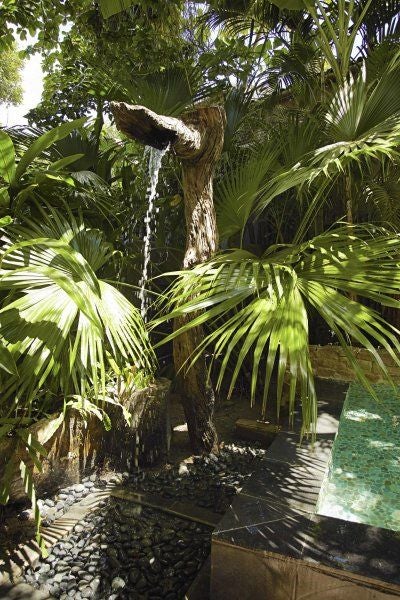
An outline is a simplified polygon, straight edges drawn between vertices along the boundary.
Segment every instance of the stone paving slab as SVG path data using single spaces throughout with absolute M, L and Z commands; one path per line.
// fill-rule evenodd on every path
M 221 515 L 186 502 L 181 502 L 146 493 L 133 492 L 122 487 L 115 487 L 110 494 L 114 497 L 162 511 L 181 518 L 197 522 L 214 528 L 218 524 L 221 519 Z

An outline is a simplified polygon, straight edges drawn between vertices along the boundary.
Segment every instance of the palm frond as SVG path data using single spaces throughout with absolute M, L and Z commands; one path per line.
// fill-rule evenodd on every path
M 397 157 L 400 143 L 400 72 L 397 65 L 380 76 L 378 80 L 368 83 L 366 72 L 364 67 L 356 77 L 351 76 L 343 85 L 339 85 L 325 113 L 320 116 L 323 127 L 315 138 L 316 148 L 299 159 L 297 163 L 278 174 L 266 183 L 260 194 L 259 211 L 263 210 L 275 197 L 292 188 L 308 185 L 318 179 L 319 185 L 325 185 L 327 180 L 335 178 L 351 166 L 363 166 L 369 168 L 376 159 L 388 158 L 392 160 Z M 312 129 L 310 122 L 299 123 L 299 130 L 307 127 Z M 318 132 L 318 127 L 313 131 Z
M 268 147 L 264 152 L 251 155 L 226 170 L 223 179 L 215 186 L 215 197 L 218 227 L 221 238 L 225 239 L 237 233 L 242 233 L 252 210 L 262 184 L 268 173 L 276 169 L 276 153 Z
M 205 348 L 212 348 L 213 361 L 220 359 L 218 386 L 222 383 L 229 362 L 233 362 L 229 388 L 231 394 L 245 357 L 252 359 L 251 395 L 254 400 L 258 378 L 264 381 L 262 409 L 265 416 L 268 392 L 273 371 L 277 371 L 277 403 L 281 402 L 285 371 L 290 373 L 290 410 L 293 415 L 296 388 L 299 389 L 303 415 L 303 427 L 306 432 L 316 424 L 316 398 L 308 348 L 309 333 L 308 310 L 311 305 L 318 311 L 338 337 L 360 381 L 370 389 L 369 384 L 347 346 L 350 339 L 367 348 L 376 361 L 385 377 L 390 378 L 376 349 L 378 345 L 386 349 L 391 355 L 396 363 L 400 365 L 398 331 L 386 323 L 375 311 L 349 299 L 348 292 L 366 297 L 385 305 L 400 307 L 399 302 L 394 299 L 400 283 L 400 272 L 398 265 L 400 238 L 385 231 L 367 227 L 361 228 L 338 228 L 297 246 L 279 246 L 271 248 L 260 258 L 242 250 L 230 251 L 188 271 L 181 272 L 167 294 L 165 309 L 167 314 L 154 323 L 192 313 L 194 319 L 165 339 L 165 343 L 191 327 L 207 323 L 211 330 L 195 355 L 188 358 L 189 368 Z
M 237 35 L 248 33 L 252 29 L 268 31 L 276 27 L 279 22 L 281 15 L 279 8 L 273 3 L 265 0 L 225 0 L 214 0 L 209 3 L 209 8 L 203 15 L 201 21 L 206 25 L 212 29 L 220 30 L 222 27 L 228 34 Z
M 197 67 L 184 67 L 178 66 L 130 78 L 128 73 L 118 81 L 115 87 L 114 96 L 120 100 L 124 100 L 136 104 L 143 105 L 157 113 L 172 116 L 177 116 L 197 102 L 207 97 L 209 91 L 203 83 L 202 71 Z
M 108 364 L 107 353 L 119 365 L 132 364 L 151 373 L 154 363 L 154 358 L 144 324 L 137 309 L 117 290 L 109 284 L 97 278 L 94 272 L 110 259 L 112 250 L 98 230 L 89 230 L 69 213 L 67 219 L 53 208 L 48 217 L 43 216 L 42 221 L 29 220 L 25 226 L 10 227 L 4 240 L 0 277 L 0 288 L 10 293 L 0 313 L 0 332 L 17 363 L 18 375 L 8 377 L 3 388 L 2 403 L 12 396 L 28 406 L 45 383 L 47 388 L 68 395 L 72 390 L 83 396 L 89 387 L 94 387 L 96 397 L 104 395 L 105 373 Z

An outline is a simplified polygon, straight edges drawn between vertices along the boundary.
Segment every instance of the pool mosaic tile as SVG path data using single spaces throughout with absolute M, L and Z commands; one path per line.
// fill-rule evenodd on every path
M 321 487 L 316 510 L 318 514 L 394 530 L 400 532 L 400 387 L 397 393 L 389 386 L 380 384 L 374 386 L 379 402 L 358 384 L 352 382 L 348 391 L 340 420 L 338 433 L 333 448 L 332 456 Z

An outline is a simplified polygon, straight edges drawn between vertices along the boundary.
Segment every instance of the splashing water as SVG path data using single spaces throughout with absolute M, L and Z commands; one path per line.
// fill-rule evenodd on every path
M 147 314 L 149 306 L 149 296 L 146 288 L 149 277 L 149 272 L 151 253 L 151 240 L 156 231 L 156 216 L 159 210 L 155 205 L 155 200 L 157 197 L 157 186 L 162 160 L 169 148 L 169 146 L 161 150 L 151 147 L 145 149 L 149 156 L 148 175 L 149 173 L 149 186 L 147 192 L 148 206 L 144 222 L 145 224 L 145 233 L 143 241 L 144 245 L 143 250 L 143 266 L 142 275 L 139 284 L 140 287 L 139 296 L 141 307 L 141 314 L 144 320 L 147 321 Z

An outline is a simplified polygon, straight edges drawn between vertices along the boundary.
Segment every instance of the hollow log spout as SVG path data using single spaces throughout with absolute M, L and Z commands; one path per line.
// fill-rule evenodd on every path
M 177 118 L 159 115 L 143 106 L 133 106 L 122 103 L 112 103 L 112 109 L 118 129 L 128 136 L 146 145 L 161 149 L 170 145 L 172 150 L 181 161 L 183 173 L 183 188 L 186 228 L 186 247 L 183 264 L 185 269 L 210 259 L 218 248 L 218 235 L 214 205 L 212 184 L 214 169 L 222 150 L 225 121 L 225 114 L 223 108 L 217 106 L 199 107 Z M 190 370 L 180 377 L 180 386 L 189 435 L 193 451 L 197 453 L 216 451 L 218 440 L 213 420 L 214 414 L 214 393 L 207 374 L 205 355 L 198 360 Z M 199 327 L 191 329 L 175 339 L 173 348 L 176 373 L 203 340 L 203 330 Z M 175 323 L 175 328 L 180 327 L 185 321 L 181 320 Z

